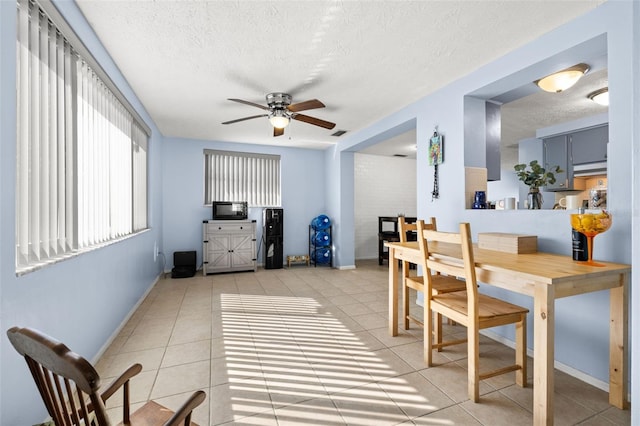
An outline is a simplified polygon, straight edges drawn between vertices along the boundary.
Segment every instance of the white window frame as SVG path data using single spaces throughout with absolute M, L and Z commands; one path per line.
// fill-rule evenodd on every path
M 281 160 L 279 155 L 262 154 L 204 149 L 204 205 L 211 205 L 213 201 L 247 201 L 250 207 L 281 207 Z

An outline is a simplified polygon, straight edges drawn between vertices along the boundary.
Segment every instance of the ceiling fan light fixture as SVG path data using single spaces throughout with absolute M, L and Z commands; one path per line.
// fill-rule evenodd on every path
M 589 70 L 589 65 L 581 63 L 542 78 L 542 79 L 535 81 L 536 85 L 546 92 L 557 93 L 564 91 L 576 84 L 579 79 Z
M 289 118 L 283 110 L 274 110 L 272 114 L 270 115 L 269 120 L 273 127 L 283 129 L 289 124 Z
M 604 106 L 608 106 L 609 104 L 609 96 L 608 87 L 607 87 L 600 89 L 589 94 L 587 97 L 591 100 L 599 104 Z

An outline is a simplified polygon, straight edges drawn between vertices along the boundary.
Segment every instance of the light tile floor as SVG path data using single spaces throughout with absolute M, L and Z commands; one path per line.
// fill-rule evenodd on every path
M 433 357 L 438 366 L 426 369 L 422 359 L 422 329 L 416 326 L 391 338 L 387 331 L 388 305 L 387 285 L 388 266 L 377 266 L 377 261 L 361 261 L 355 270 L 339 270 L 322 267 L 293 266 L 285 269 L 201 276 L 185 279 L 163 279 L 158 282 L 96 365 L 105 382 L 136 361 L 144 366 L 142 373 L 132 380 L 132 398 L 134 410 L 150 398 L 175 410 L 192 391 L 200 389 L 207 391 L 207 400 L 195 410 L 193 420 L 201 425 L 458 425 L 514 426 L 532 424 L 532 387 L 521 388 L 514 384 L 514 372 L 481 382 L 481 403 L 468 401 L 466 390 L 466 346 L 451 347 Z M 555 399 L 555 425 L 630 425 L 630 412 L 609 406 L 606 393 L 556 370 Z M 512 362 L 513 350 L 483 336 L 481 343 L 481 365 L 487 367 Z M 115 397 L 107 404 L 113 420 L 120 419 L 122 401 Z M 446 326 L 446 333 L 465 333 L 461 326 Z M 413 301 L 413 311 L 421 310 Z

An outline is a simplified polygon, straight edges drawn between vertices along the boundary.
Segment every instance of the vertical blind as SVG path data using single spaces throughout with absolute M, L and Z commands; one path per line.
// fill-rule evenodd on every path
M 148 134 L 111 90 L 34 0 L 18 0 L 17 71 L 17 108 L 16 266 L 18 270 L 41 264 L 68 254 L 116 239 L 147 227 L 147 162 Z
M 212 150 L 204 150 L 205 164 L 205 204 L 210 204 L 214 201 L 247 201 L 250 206 L 281 206 L 280 155 L 254 154 L 248 153 Z

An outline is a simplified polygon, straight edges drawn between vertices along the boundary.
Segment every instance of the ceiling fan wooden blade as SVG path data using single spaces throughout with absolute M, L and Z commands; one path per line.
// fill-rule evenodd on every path
M 228 99 L 228 100 L 252 106 L 266 110 L 267 110 L 271 109 L 267 106 L 262 105 L 247 101 L 241 99 L 229 98 Z
M 273 136 L 275 137 L 280 136 L 284 134 L 284 128 L 280 128 L 274 127 L 274 132 Z
M 267 114 L 259 114 L 261 115 L 257 115 L 241 118 L 221 123 L 224 124 L 231 124 L 239 122 L 262 117 L 266 117 L 269 115 Z
M 320 108 L 324 108 L 325 106 L 323 103 L 316 99 L 311 99 L 313 100 L 309 100 L 302 102 L 296 103 L 288 106 L 287 109 L 292 112 L 295 112 L 307 110 Z
M 335 123 L 333 123 L 320 119 L 301 114 L 295 114 L 291 117 L 296 120 L 301 121 L 318 126 L 328 129 L 332 129 L 335 127 Z

